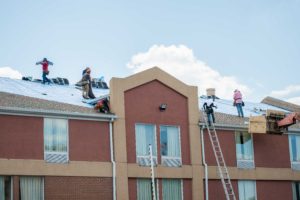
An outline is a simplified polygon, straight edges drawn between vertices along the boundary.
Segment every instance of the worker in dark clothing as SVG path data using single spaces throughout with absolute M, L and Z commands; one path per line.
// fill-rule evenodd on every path
M 213 95 L 212 97 L 208 97 L 205 101 L 203 105 L 204 111 L 206 112 L 207 116 L 208 125 L 211 126 L 211 122 L 215 123 L 215 120 L 214 111 L 213 107 L 217 108 L 216 104 L 215 106 L 214 103 L 215 98 Z
M 86 98 L 94 99 L 95 97 L 92 90 L 91 78 L 90 73 L 91 73 L 91 69 L 88 67 L 84 70 L 83 71 L 82 82 L 87 82 L 87 84 L 82 85 L 83 89 L 83 98 L 84 98 L 88 99 Z
M 47 82 L 49 85 L 51 82 L 47 77 L 47 76 L 49 73 L 48 67 L 49 65 L 53 65 L 54 64 L 46 59 L 48 58 L 44 58 L 43 61 L 37 62 L 36 65 L 37 65 L 41 64 L 42 66 L 43 73 L 42 74 L 42 83 L 45 84 Z

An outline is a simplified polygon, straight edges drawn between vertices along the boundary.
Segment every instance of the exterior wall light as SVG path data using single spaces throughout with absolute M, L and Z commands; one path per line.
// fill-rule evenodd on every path
M 161 112 L 166 110 L 167 108 L 167 104 L 164 103 L 160 105 L 159 108 L 159 109 Z

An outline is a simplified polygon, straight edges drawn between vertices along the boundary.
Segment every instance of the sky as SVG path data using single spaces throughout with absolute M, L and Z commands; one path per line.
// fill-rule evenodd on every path
M 216 95 L 221 98 L 232 99 L 233 89 L 240 89 L 246 101 L 260 102 L 267 95 L 300 105 L 300 4 L 300 0 L 246 0 L 242 1 L 224 0 L 213 1 L 193 0 L 180 1 L 176 0 L 143 0 L 117 1 L 87 0 L 83 1 L 65 0 L 25 0 L 12 0 L 6 1 L 0 0 L 0 76 L 19 78 L 23 76 L 32 76 L 36 78 L 41 78 L 41 67 L 34 64 L 46 57 L 55 64 L 49 68 L 49 77 L 64 77 L 69 79 L 71 83 L 79 82 L 83 68 L 89 66 L 92 70 L 92 77 L 99 77 L 104 76 L 107 82 L 113 77 L 125 77 L 154 66 L 159 67 L 187 84 L 198 86 L 198 96 L 205 94 L 205 88 L 216 88 Z

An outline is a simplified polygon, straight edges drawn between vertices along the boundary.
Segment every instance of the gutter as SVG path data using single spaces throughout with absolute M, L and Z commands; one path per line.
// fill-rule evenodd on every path
M 205 199 L 207 200 L 209 199 L 208 192 L 208 168 L 205 157 L 205 151 L 204 142 L 204 138 L 203 134 L 204 136 L 203 129 L 204 131 L 204 126 L 200 126 L 201 141 L 202 151 L 202 159 L 205 169 Z
M 61 111 L 57 111 L 38 109 L 30 109 L 22 108 L 8 107 L 4 107 L 0 106 L 0 115 L 11 115 L 24 116 L 45 117 L 65 118 L 72 119 L 77 119 L 101 121 L 111 121 L 111 119 L 115 119 L 117 118 L 115 115 L 111 114 L 91 113 L 70 112 Z
M 110 148 L 111 156 L 112 168 L 113 184 L 113 200 L 116 200 L 116 164 L 114 158 L 114 151 L 113 140 L 112 125 L 113 120 L 114 122 L 114 117 L 113 119 L 112 117 L 109 123 L 109 127 L 110 141 Z

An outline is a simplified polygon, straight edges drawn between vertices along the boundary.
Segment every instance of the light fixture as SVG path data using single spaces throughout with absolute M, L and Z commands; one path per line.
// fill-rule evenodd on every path
M 166 103 L 162 103 L 159 107 L 159 109 L 161 112 L 166 110 L 167 108 L 167 104 Z

